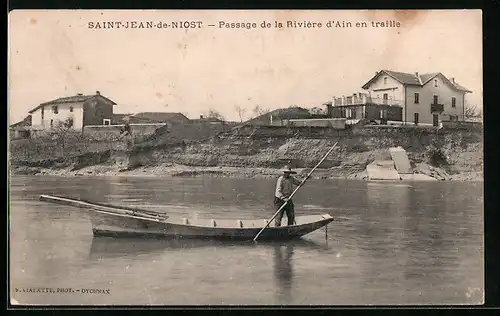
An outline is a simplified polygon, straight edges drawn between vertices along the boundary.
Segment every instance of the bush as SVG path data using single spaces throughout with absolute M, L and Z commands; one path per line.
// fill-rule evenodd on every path
M 429 148 L 427 152 L 427 156 L 431 165 L 439 167 L 440 166 L 447 166 L 448 164 L 448 160 L 446 155 L 442 149 L 433 146 Z

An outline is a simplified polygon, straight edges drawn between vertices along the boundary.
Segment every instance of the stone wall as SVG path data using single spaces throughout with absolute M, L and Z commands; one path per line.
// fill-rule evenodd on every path
M 261 126 L 245 125 L 234 129 L 230 132 L 219 136 L 221 138 L 243 137 L 258 138 L 318 138 L 322 139 L 327 138 L 333 138 L 343 136 L 347 136 L 350 130 L 334 129 L 329 127 L 313 126 L 296 126 L 292 127 L 288 126 Z
M 124 125 L 90 125 L 84 127 L 84 135 L 91 137 L 94 139 L 99 140 L 117 139 L 119 136 Z M 157 129 L 166 125 L 165 123 L 149 123 L 147 124 L 130 124 L 133 136 L 136 138 L 146 137 L 153 134 Z
M 346 119 L 344 118 L 330 118 L 328 119 L 292 119 L 287 121 L 287 125 L 299 127 L 299 126 L 312 127 L 324 127 L 336 129 L 341 129 L 339 130 L 345 129 L 346 125 Z

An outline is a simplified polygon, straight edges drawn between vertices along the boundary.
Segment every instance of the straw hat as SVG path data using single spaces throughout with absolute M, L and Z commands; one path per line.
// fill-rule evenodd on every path
M 287 165 L 280 170 L 284 173 L 297 174 L 297 172 L 293 171 L 289 165 Z

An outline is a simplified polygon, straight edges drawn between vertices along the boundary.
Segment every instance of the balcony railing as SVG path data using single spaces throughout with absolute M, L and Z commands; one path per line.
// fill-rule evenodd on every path
M 334 98 L 333 106 L 359 105 L 372 104 L 382 105 L 397 106 L 402 106 L 403 102 L 400 100 L 380 98 L 381 97 L 371 97 L 362 95 L 360 96 L 353 96 L 337 98 Z
M 431 112 L 443 112 L 444 110 L 444 105 L 442 104 L 431 104 Z

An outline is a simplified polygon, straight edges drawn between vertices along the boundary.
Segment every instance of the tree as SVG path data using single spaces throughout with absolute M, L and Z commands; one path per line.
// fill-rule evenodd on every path
M 58 122 L 51 128 L 50 133 L 51 138 L 55 140 L 58 145 L 60 146 L 62 154 L 64 155 L 64 152 L 66 143 L 66 139 L 70 131 L 73 130 L 73 118 L 67 118 L 66 120 Z
M 243 108 L 239 106 L 236 106 L 235 108 L 238 115 L 240 119 L 240 122 L 243 122 L 243 120 L 246 110 L 246 108 Z
M 465 118 L 478 118 L 482 117 L 482 113 L 478 110 L 476 105 L 466 105 L 465 108 Z
M 254 116 L 257 117 L 268 113 L 271 111 L 268 109 L 262 108 L 258 105 L 256 105 L 253 109 Z
M 209 109 L 208 113 L 207 113 L 206 117 L 209 118 L 217 119 L 223 121 L 225 120 L 224 116 L 219 112 L 213 109 Z
M 324 109 L 318 107 L 314 107 L 308 111 L 310 112 L 310 113 L 314 115 L 324 115 L 326 114 Z

